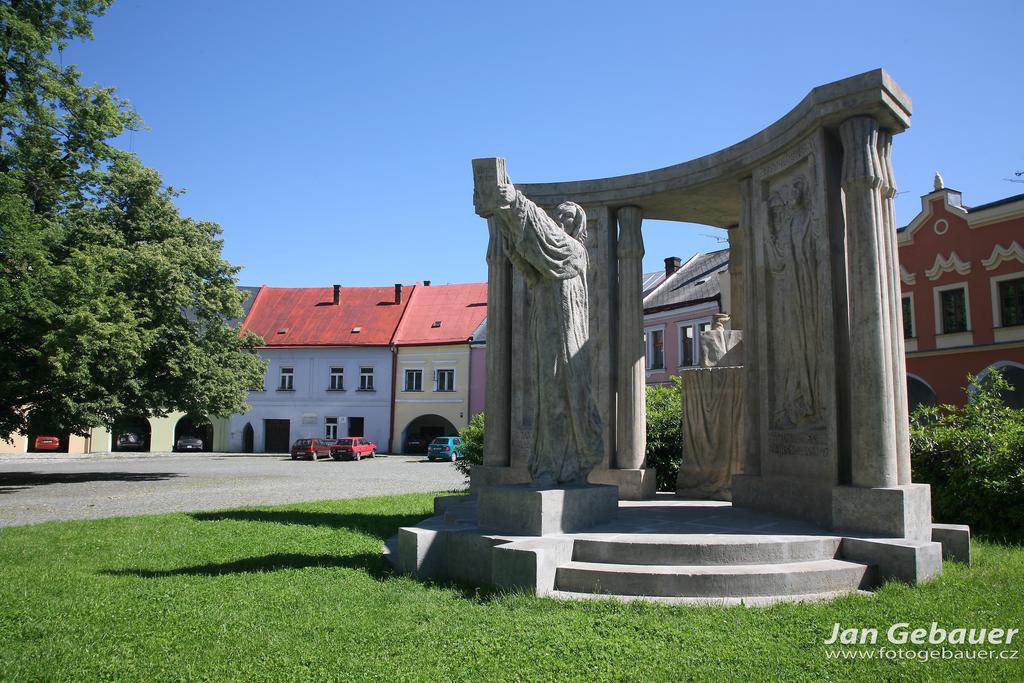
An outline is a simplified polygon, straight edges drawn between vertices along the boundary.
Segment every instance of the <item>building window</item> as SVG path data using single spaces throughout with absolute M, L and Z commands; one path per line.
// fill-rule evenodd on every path
M 1007 280 L 998 283 L 998 290 L 1001 326 L 1024 325 L 1024 277 L 1019 279 Z
M 695 364 L 694 341 L 694 325 L 683 325 L 679 327 L 680 349 L 680 367 L 690 367 Z
M 334 439 L 338 438 L 338 417 L 325 417 L 325 438 L 330 439 Z
M 374 391 L 374 369 L 371 367 L 360 367 L 360 380 L 359 391 Z
M 423 371 L 419 369 L 407 369 L 405 372 L 405 386 L 404 391 L 409 392 L 422 392 L 422 377 Z
M 915 337 L 914 328 L 913 300 L 911 295 L 906 295 L 902 297 L 903 335 L 905 339 L 911 339 Z
M 664 329 L 652 329 L 646 331 L 647 370 L 659 370 L 664 369 Z
M 436 391 L 441 392 L 454 392 L 454 381 L 455 369 L 440 369 L 435 371 L 436 381 Z
M 948 334 L 968 331 L 966 289 L 961 287 L 939 291 L 940 303 L 940 310 L 942 326 L 942 334 Z
M 283 391 L 294 391 L 294 369 L 291 367 L 282 367 L 280 370 L 280 380 L 278 390 Z
M 344 391 L 344 367 L 330 367 L 330 382 L 329 391 Z

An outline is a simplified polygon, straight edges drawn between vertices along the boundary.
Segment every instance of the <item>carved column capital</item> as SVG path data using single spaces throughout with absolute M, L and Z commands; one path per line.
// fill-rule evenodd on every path
M 619 229 L 619 235 L 617 253 L 620 260 L 626 258 L 641 258 L 645 255 L 641 228 L 643 216 L 642 208 L 635 206 L 625 206 L 619 208 L 616 213 Z
M 892 135 L 887 131 L 879 130 L 877 138 L 877 152 L 880 162 L 882 176 L 881 187 L 880 187 L 883 198 L 888 199 L 894 199 L 897 193 L 894 172 L 892 162 Z
M 844 152 L 842 168 L 842 185 L 844 190 L 856 187 L 876 188 L 881 185 L 883 174 L 882 165 L 878 153 L 878 124 L 875 118 L 860 116 L 848 119 L 840 125 L 839 132 Z

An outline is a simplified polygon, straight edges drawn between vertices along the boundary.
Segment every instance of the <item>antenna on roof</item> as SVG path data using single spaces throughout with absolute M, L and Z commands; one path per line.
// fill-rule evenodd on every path
M 718 243 L 728 243 L 728 237 L 718 235 L 702 233 L 701 236 L 702 236 L 714 239 Z

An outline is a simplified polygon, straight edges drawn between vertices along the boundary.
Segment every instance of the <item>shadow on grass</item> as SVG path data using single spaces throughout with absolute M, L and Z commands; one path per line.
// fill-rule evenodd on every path
M 111 576 L 129 576 L 145 578 L 164 578 L 178 576 L 206 576 L 210 577 L 236 574 L 261 573 L 292 569 L 317 568 L 347 568 L 365 571 L 372 577 L 379 580 L 392 576 L 394 571 L 382 554 L 363 553 L 346 556 L 294 554 L 274 554 L 222 563 L 212 563 L 167 570 L 128 569 L 106 570 L 100 573 Z
M 0 473 L 0 494 L 13 492 L 31 487 L 58 484 L 72 484 L 108 481 L 115 482 L 145 482 L 160 481 L 183 476 L 177 473 L 166 472 L 144 473 L 121 472 L 46 473 L 38 472 L 17 472 L 13 473 Z
M 219 521 L 235 521 L 258 522 L 324 527 L 351 530 L 385 540 L 395 534 L 400 526 L 415 526 L 425 518 L 426 514 L 381 515 L 350 513 L 336 513 L 287 510 L 233 510 L 218 512 L 192 513 L 191 517 L 200 522 Z

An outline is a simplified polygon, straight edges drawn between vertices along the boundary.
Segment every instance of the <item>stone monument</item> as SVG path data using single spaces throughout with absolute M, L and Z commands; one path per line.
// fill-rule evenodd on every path
M 567 182 L 512 185 L 500 158 L 474 160 L 475 209 L 488 222 L 488 338 L 484 464 L 472 468 L 471 495 L 436 499 L 434 515 L 417 526 L 402 528 L 391 544 L 398 567 L 421 578 L 444 578 L 565 597 L 597 593 L 659 599 L 757 601 L 823 598 L 868 588 L 892 578 L 915 584 L 941 573 L 943 558 L 969 557 L 969 529 L 932 523 L 929 487 L 911 481 L 903 340 L 893 204 L 896 188 L 891 160 L 893 137 L 909 128 L 911 101 L 886 72 L 876 70 L 815 88 L 784 117 L 744 141 L 695 160 L 631 175 Z M 644 368 L 642 270 L 644 219 L 723 227 L 730 232 L 730 328 L 723 319 L 701 340 L 707 367 L 689 370 L 688 439 L 703 442 L 703 452 L 681 471 L 680 489 L 733 503 L 660 497 L 653 505 L 654 473 L 645 463 Z

